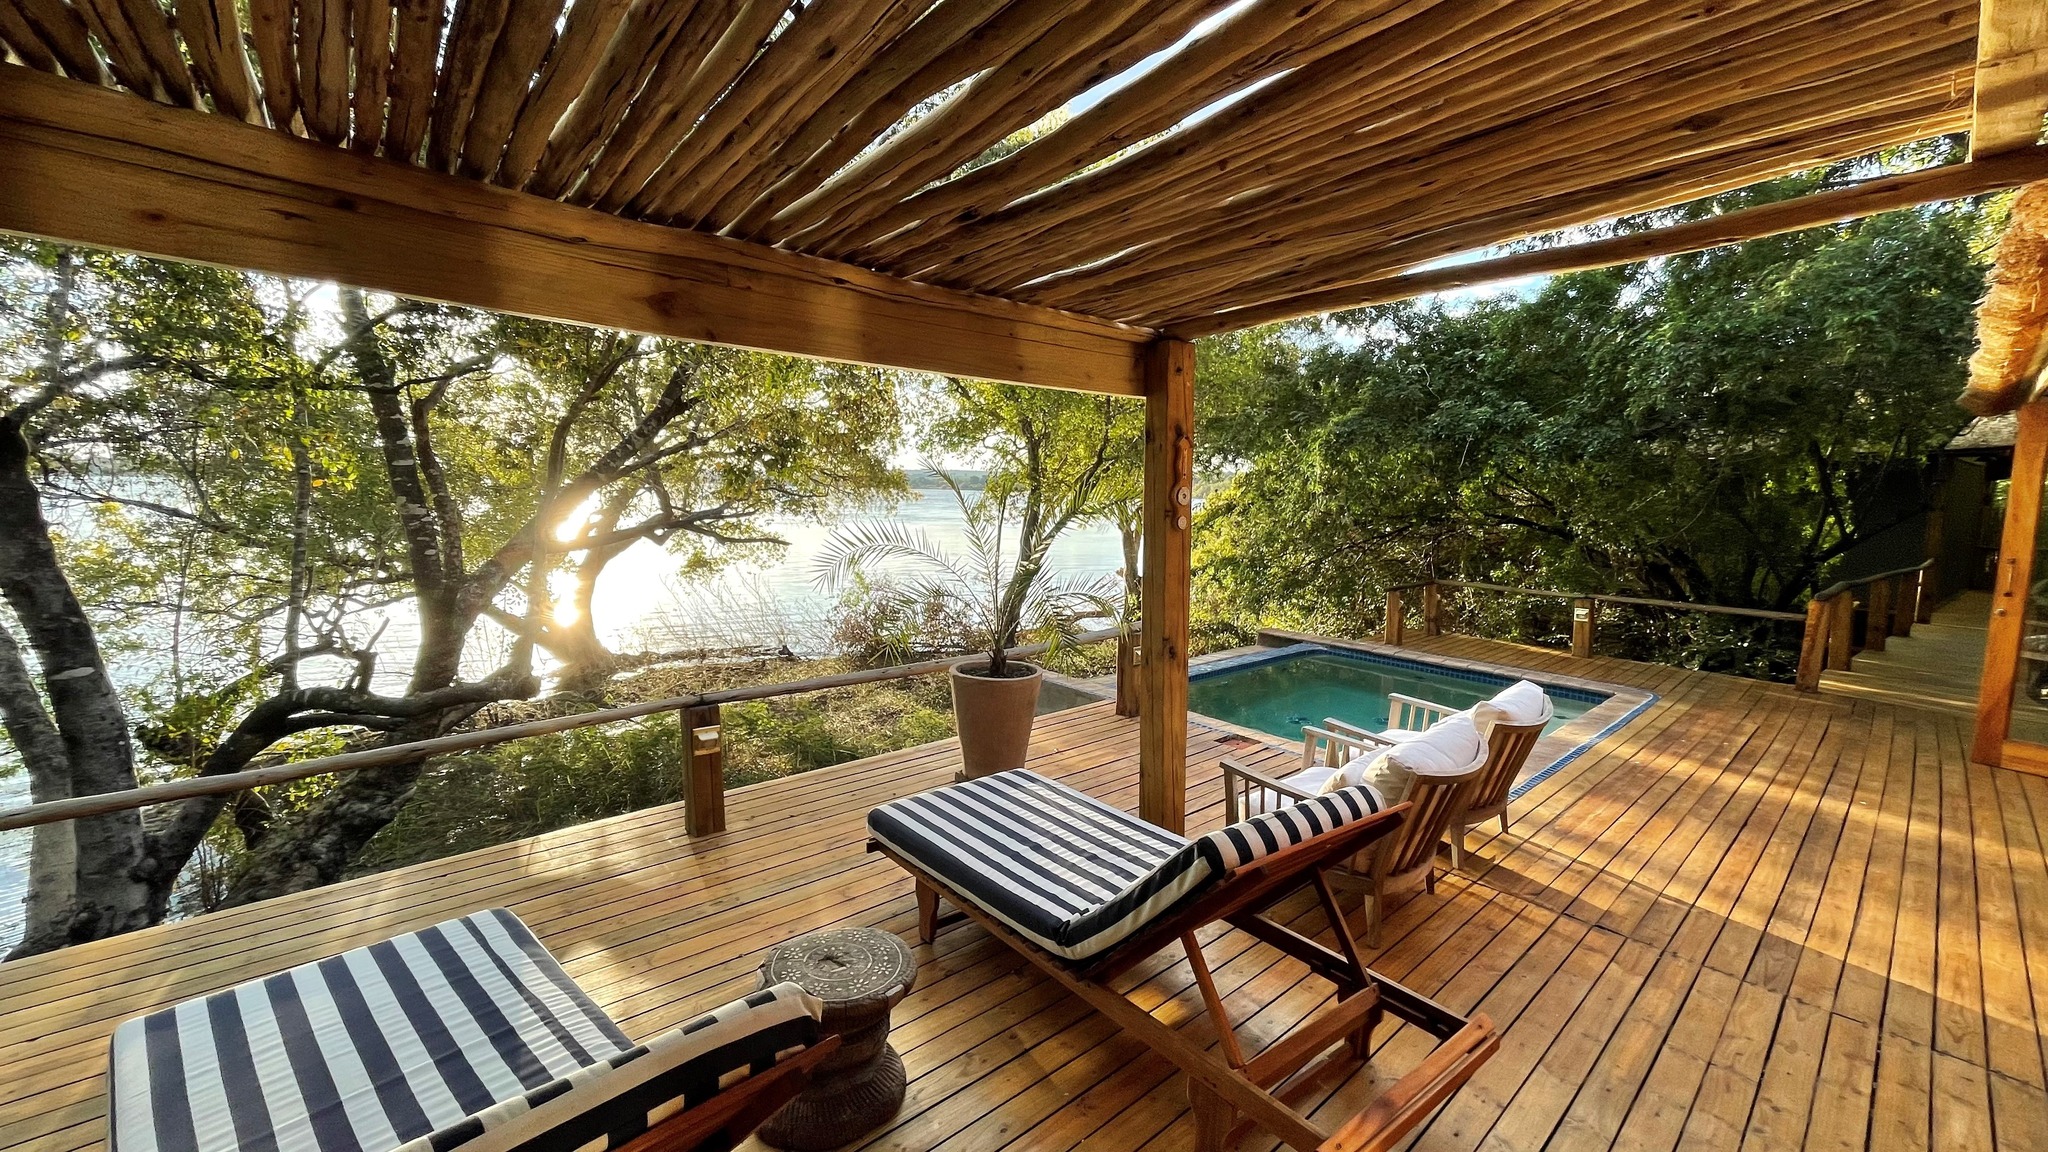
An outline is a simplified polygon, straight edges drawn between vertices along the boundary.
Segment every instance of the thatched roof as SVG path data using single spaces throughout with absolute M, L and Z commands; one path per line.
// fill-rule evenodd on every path
M 179 0 L 4 0 L 0 37 L 19 64 L 375 156 L 621 215 L 843 261 L 898 277 L 1155 329 L 1375 283 L 1450 254 L 1699 197 L 1802 168 L 1972 126 L 1979 0 L 1669 4 L 1622 0 L 817 0 Z M 1049 132 L 1045 116 L 1078 108 Z
M 1968 410 L 1983 415 L 2011 411 L 2027 401 L 2040 387 L 2043 367 L 2048 364 L 2048 182 L 2031 185 L 2016 198 L 2007 230 L 1999 242 L 1988 295 L 1978 309 L 1978 349 L 1970 361 L 1970 379 L 1958 403 Z
M 2015 445 L 2017 434 L 2017 414 L 2011 412 L 1977 417 L 1956 434 L 1943 451 L 1958 453 L 1977 453 L 2009 450 Z

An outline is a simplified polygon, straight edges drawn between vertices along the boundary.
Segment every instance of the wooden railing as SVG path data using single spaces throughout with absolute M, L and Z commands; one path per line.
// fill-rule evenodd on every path
M 1851 671 L 1853 658 L 1860 651 L 1883 651 L 1890 636 L 1909 636 L 1913 625 L 1930 621 L 1934 598 L 1929 582 L 1934 561 L 1930 559 L 1914 565 L 1838 583 L 1815 595 L 1808 603 L 1799 664 L 1800 685 L 1817 687 L 1822 670 Z M 1865 624 L 1859 641 L 1855 626 L 1857 607 L 1864 609 Z
M 1911 608 L 1902 619 L 1892 606 L 1905 602 L 1908 594 L 1899 590 L 1909 574 L 1924 574 L 1932 560 L 1913 568 L 1897 570 L 1837 585 L 1816 596 L 1804 612 L 1707 604 L 1614 594 L 1596 594 L 1540 589 L 1473 581 L 1436 579 L 1395 587 L 1387 591 L 1384 641 L 1395 646 L 1403 643 L 1408 595 L 1420 592 L 1424 635 L 1440 635 L 1444 629 L 1443 589 L 1467 589 L 1528 597 L 1566 600 L 1572 604 L 1572 655 L 1583 658 L 1592 656 L 1602 605 L 1623 605 L 1786 622 L 1801 622 L 1804 626 L 1795 688 L 1805 691 L 1818 691 L 1823 653 L 1842 652 L 1839 668 L 1848 668 L 1848 644 L 1852 633 L 1853 589 L 1876 585 L 1885 590 L 1875 594 L 1872 620 L 1880 622 L 1866 627 L 1866 636 L 1883 629 L 1875 647 L 1882 648 L 1882 635 L 1906 635 L 1914 615 L 1922 609 L 1921 578 L 1911 579 Z
M 792 682 L 713 691 L 459 733 L 426 740 L 314 758 L 233 773 L 180 779 L 133 789 L 30 804 L 0 811 L 0 832 L 208 796 L 229 794 L 273 784 L 414 762 L 439 755 L 491 747 L 521 739 L 610 724 L 671 712 L 678 714 L 690 757 L 684 781 L 685 825 L 689 835 L 705 835 L 725 830 L 725 816 L 721 708 L 726 705 L 939 673 L 983 657 L 970 655 L 820 676 Z M 1117 639 L 1128 645 L 1131 637 L 1116 628 L 1084 633 L 1062 643 L 1085 644 Z M 1041 655 L 1053 645 L 1039 642 L 1006 650 L 1013 658 Z M 1128 661 L 1119 659 L 1118 678 L 1124 679 Z

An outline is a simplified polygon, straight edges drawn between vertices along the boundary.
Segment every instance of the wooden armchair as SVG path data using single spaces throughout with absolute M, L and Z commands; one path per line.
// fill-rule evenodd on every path
M 1368 946 L 1377 947 L 1388 898 L 1419 885 L 1433 893 L 1435 852 L 1454 816 L 1463 806 L 1462 795 L 1468 785 L 1485 771 L 1485 764 L 1461 775 L 1415 775 L 1405 799 L 1413 807 L 1402 827 L 1330 874 L 1339 883 L 1364 888 Z M 1269 777 L 1227 757 L 1221 762 L 1224 778 L 1227 822 L 1234 823 L 1249 816 L 1309 800 L 1314 795 L 1303 787 Z M 1384 741 L 1373 746 L 1357 740 L 1355 751 L 1387 746 Z M 1318 739 L 1336 735 L 1325 731 Z
M 1467 829 L 1497 817 L 1503 834 L 1509 830 L 1509 793 L 1550 718 L 1546 716 L 1536 722 L 1518 725 L 1496 722 L 1488 732 L 1488 757 L 1450 821 L 1449 834 L 1452 868 L 1463 868 L 1465 853 L 1464 843 Z

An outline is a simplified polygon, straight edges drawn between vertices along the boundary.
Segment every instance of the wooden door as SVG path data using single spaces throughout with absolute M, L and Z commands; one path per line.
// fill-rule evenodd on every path
M 2042 532 L 2043 491 L 2048 475 L 2048 401 L 2036 401 L 2021 409 L 1999 555 L 1993 576 L 1992 603 L 1978 703 L 1974 758 L 1984 763 L 2048 774 L 2048 532 Z

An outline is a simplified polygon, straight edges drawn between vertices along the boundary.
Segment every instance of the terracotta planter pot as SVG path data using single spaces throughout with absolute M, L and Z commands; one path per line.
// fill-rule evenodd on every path
M 949 674 L 964 769 L 961 778 L 970 779 L 1024 766 L 1043 674 L 1037 667 L 1012 660 L 1011 665 L 1030 669 L 1029 675 L 998 679 L 968 674 L 956 665 Z

